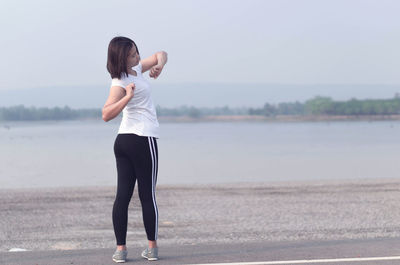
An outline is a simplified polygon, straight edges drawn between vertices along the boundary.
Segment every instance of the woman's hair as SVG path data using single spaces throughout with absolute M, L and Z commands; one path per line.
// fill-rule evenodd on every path
M 134 41 L 125 37 L 119 36 L 113 38 L 110 42 L 108 48 L 107 69 L 111 76 L 111 78 L 116 78 L 121 79 L 123 73 L 128 77 L 127 66 L 127 59 L 130 51 L 134 45 L 137 50 L 138 55 L 139 53 L 138 49 Z

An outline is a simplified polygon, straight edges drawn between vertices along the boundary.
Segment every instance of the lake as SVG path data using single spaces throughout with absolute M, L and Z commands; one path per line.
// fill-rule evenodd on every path
M 159 160 L 158 184 L 197 184 L 242 182 L 289 181 L 370 178 L 400 178 L 400 121 L 381 121 L 311 122 L 249 122 L 198 122 L 186 123 L 160 122 L 161 136 L 158 140 Z M 116 185 L 116 168 L 113 147 L 120 120 L 116 120 L 106 123 L 101 120 L 84 121 L 5 122 L 0 122 L 0 188 L 55 187 L 60 186 Z

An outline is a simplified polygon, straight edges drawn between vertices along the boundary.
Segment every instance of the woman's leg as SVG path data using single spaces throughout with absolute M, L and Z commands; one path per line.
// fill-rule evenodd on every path
M 124 249 L 126 244 L 126 240 L 128 217 L 128 208 L 133 192 L 135 184 L 136 179 L 135 170 L 134 166 L 129 156 L 126 152 L 126 148 L 128 139 L 127 139 L 126 135 L 122 136 L 118 135 L 114 145 L 114 151 L 116 159 L 117 171 L 118 175 L 117 186 L 117 192 L 115 200 L 113 207 L 112 217 L 113 221 L 114 232 L 116 237 L 116 242 L 120 249 Z
M 149 247 L 153 248 L 157 246 L 156 242 L 158 235 L 158 209 L 156 201 L 156 185 L 158 169 L 158 153 L 156 141 L 156 138 L 152 137 L 141 138 L 147 141 L 141 153 L 135 153 L 137 154 L 135 162 L 136 167 L 135 168 L 138 181 L 139 197 L 141 202 L 143 219 L 144 224 L 147 237 L 149 241 Z

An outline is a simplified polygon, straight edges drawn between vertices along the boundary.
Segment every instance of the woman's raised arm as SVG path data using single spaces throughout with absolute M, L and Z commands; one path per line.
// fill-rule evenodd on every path
M 150 74 L 149 72 L 150 77 L 157 78 L 161 72 L 168 59 L 168 55 L 165 51 L 161 51 L 156 53 L 151 56 L 140 61 L 142 65 L 142 73 L 143 73 L 151 69 Z
M 135 84 L 131 83 L 124 88 L 123 88 L 119 86 L 112 86 L 110 89 L 110 93 L 108 98 L 102 110 L 102 119 L 107 122 L 110 120 L 114 119 L 119 114 L 132 98 L 133 96 L 133 91 L 135 88 Z

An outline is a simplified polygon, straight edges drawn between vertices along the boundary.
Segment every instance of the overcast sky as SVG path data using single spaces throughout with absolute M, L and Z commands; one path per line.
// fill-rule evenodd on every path
M 232 0 L 130 1 L 99 0 L 93 1 L 55 0 L 47 1 L 2 1 L 0 10 L 1 32 L 0 53 L 1 89 L 15 89 L 27 87 L 69 86 L 95 85 L 106 86 L 110 85 L 110 77 L 105 68 L 108 42 L 116 35 L 131 37 L 138 45 L 142 58 L 149 56 L 160 49 L 169 53 L 169 61 L 163 73 L 156 82 L 160 84 L 192 82 L 310 84 L 400 84 L 400 1 L 375 0 L 340 0 L 326 1 L 318 0 L 236 1 Z

